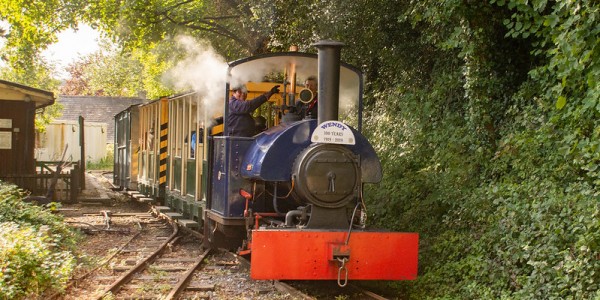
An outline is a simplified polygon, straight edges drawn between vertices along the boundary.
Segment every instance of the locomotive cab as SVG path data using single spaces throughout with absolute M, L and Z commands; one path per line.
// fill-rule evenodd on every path
M 231 87 L 251 78 L 257 81 L 267 78 L 283 78 L 281 100 L 271 103 L 267 120 L 274 125 L 252 137 L 216 136 L 210 138 L 209 169 L 210 175 L 204 219 L 205 244 L 210 247 L 238 248 L 240 254 L 252 254 L 251 277 L 255 279 L 337 279 L 340 285 L 345 285 L 348 280 L 392 280 L 416 278 L 418 243 L 418 235 L 414 233 L 381 232 L 365 230 L 363 187 L 364 183 L 378 183 L 382 177 L 381 165 L 373 147 L 361 133 L 363 80 L 361 72 L 355 67 L 340 62 L 341 42 L 323 41 L 316 44 L 319 55 L 293 52 L 268 54 L 229 63 L 226 98 Z M 304 99 L 306 92 L 296 91 L 297 82 L 318 74 L 318 118 L 302 119 L 295 115 L 296 98 Z M 224 112 L 225 124 L 223 132 L 227 132 L 228 104 L 226 99 Z

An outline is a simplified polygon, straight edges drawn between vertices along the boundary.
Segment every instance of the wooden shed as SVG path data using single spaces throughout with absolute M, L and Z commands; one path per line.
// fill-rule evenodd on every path
M 40 111 L 45 107 L 51 105 L 56 101 L 52 92 L 35 88 L 4 80 L 0 80 L 0 158 L 0 176 L 5 175 L 35 174 L 35 168 L 34 152 L 35 144 L 35 114 Z

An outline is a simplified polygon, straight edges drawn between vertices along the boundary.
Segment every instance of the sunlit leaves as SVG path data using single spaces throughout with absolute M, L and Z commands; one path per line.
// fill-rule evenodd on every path
M 245 1 L 156 1 L 152 0 L 144 1 L 130 1 L 102 0 L 89 5 L 86 11 L 85 17 L 88 22 L 96 24 L 126 50 L 139 49 L 144 49 L 148 46 L 176 36 L 180 34 L 186 34 L 201 39 L 210 40 L 215 48 L 223 55 L 231 59 L 238 58 L 242 55 L 264 52 L 259 44 L 266 35 L 264 31 L 256 28 L 256 22 L 252 22 L 252 14 Z
M 559 96 L 557 101 L 556 102 L 556 108 L 558 109 L 562 109 L 566 104 L 566 97 L 562 96 Z
M 123 52 L 104 44 L 100 51 L 87 55 L 72 63 L 68 68 L 70 77 L 61 88 L 61 94 L 72 95 L 86 95 L 132 97 L 136 97 L 143 94 L 151 100 L 161 96 L 174 93 L 174 91 L 165 86 L 162 76 L 174 63 L 178 58 L 172 52 L 176 52 L 169 43 L 159 43 L 145 46 L 145 50 L 140 49 L 129 52 Z
M 77 241 L 77 236 L 60 217 L 43 208 L 21 201 L 25 194 L 15 186 L 0 181 L 0 295 L 7 299 L 23 299 L 38 298 L 45 292 L 59 291 L 63 290 L 75 267 L 75 257 L 74 253 Z
M 62 30 L 71 27 L 76 27 L 78 23 L 78 11 L 84 7 L 86 1 L 53 0 L 49 1 L 44 0 L 26 1 L 21 0 L 9 1 L 0 1 L 0 19 L 6 21 L 9 25 L 5 48 L 3 50 L 2 56 L 14 69 L 31 71 L 31 66 L 42 50 L 46 48 L 49 44 L 56 41 L 56 34 Z
M 488 2 L 441 1 L 413 1 L 407 17 L 415 27 L 426 33 L 422 39 L 445 54 L 433 58 L 438 63 L 460 57 L 450 65 L 463 71 L 453 77 L 462 84 L 462 88 L 442 90 L 443 85 L 432 86 L 418 94 L 419 105 L 405 105 L 394 107 L 403 118 L 428 111 L 440 104 L 438 97 L 450 97 L 459 92 L 462 106 L 447 106 L 441 119 L 431 118 L 436 114 L 422 114 L 423 122 L 409 122 L 413 132 L 401 149 L 411 149 L 394 164 L 400 178 L 384 186 L 419 204 L 397 205 L 403 201 L 388 200 L 393 208 L 405 209 L 401 220 L 394 219 L 385 208 L 377 211 L 392 226 L 418 227 L 418 231 L 424 234 L 421 261 L 424 271 L 413 292 L 413 298 L 499 299 L 528 298 L 597 298 L 598 277 L 589 278 L 600 267 L 596 257 L 599 250 L 598 217 L 600 126 L 600 95 L 596 85 L 599 75 L 598 38 L 600 28 L 597 4 L 592 1 L 493 0 Z M 480 133 L 490 134 L 497 147 L 482 140 Z M 440 220 L 433 230 L 430 222 L 419 220 L 424 216 Z M 421 169 L 407 171 L 407 166 L 425 162 Z M 389 98 L 416 100 L 406 93 Z M 430 74 L 433 82 L 442 73 L 439 68 Z M 464 119 L 453 119 L 460 111 L 462 107 Z M 476 167 L 461 175 L 460 168 Z M 403 192 L 421 193 L 416 198 Z M 435 262 L 426 259 L 435 256 Z

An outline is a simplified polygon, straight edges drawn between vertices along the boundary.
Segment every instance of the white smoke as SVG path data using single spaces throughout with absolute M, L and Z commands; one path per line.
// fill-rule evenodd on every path
M 227 99 L 225 88 L 228 80 L 231 88 L 251 81 L 258 82 L 263 81 L 265 75 L 272 73 L 283 73 L 292 69 L 296 74 L 297 83 L 303 82 L 306 77 L 318 74 L 317 58 L 281 56 L 271 57 L 236 65 L 228 75 L 229 63 L 213 49 L 209 42 L 182 35 L 175 38 L 178 45 L 187 55 L 173 68 L 164 75 L 163 79 L 180 91 L 193 91 L 200 95 L 209 117 L 223 116 L 224 104 Z M 340 75 L 340 115 L 357 109 L 359 94 L 359 78 L 354 71 L 342 67 Z
M 209 42 L 205 41 L 200 41 L 188 36 L 178 36 L 175 40 L 180 47 L 184 50 L 186 54 L 185 58 L 163 76 L 163 80 L 171 83 L 177 90 L 184 91 L 192 90 L 199 95 L 208 111 L 209 116 L 216 115 L 222 115 L 224 104 L 226 77 L 228 65 L 224 58 L 215 52 Z

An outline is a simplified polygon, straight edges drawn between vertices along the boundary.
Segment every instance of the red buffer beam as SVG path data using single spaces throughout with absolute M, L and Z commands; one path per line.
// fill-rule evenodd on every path
M 252 249 L 251 278 L 256 279 L 285 280 L 339 280 L 341 264 L 341 260 L 346 259 L 342 271 L 343 278 L 347 269 L 347 280 L 413 280 L 417 278 L 418 258 L 418 241 L 419 237 L 417 233 L 352 231 L 348 244 L 346 242 L 348 232 L 282 230 L 267 230 L 259 229 L 252 232 Z

